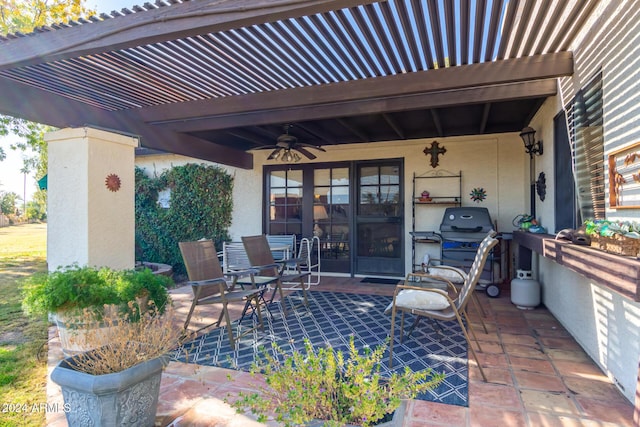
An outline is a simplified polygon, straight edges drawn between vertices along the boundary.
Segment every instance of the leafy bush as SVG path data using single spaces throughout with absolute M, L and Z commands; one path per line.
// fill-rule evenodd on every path
M 302 425 L 314 419 L 325 420 L 324 426 L 342 426 L 346 424 L 371 425 L 399 407 L 402 399 L 409 399 L 436 386 L 444 378 L 444 374 L 435 374 L 430 370 L 413 372 L 407 367 L 402 374 L 394 374 L 389 378 L 383 378 L 380 374 L 380 364 L 387 346 L 381 345 L 373 350 L 367 348 L 362 354 L 355 348 L 353 336 L 351 337 L 348 357 L 330 347 L 314 349 L 308 339 L 304 341 L 305 351 L 288 355 L 274 343 L 275 356 L 263 351 L 263 359 L 254 364 L 251 371 L 252 376 L 260 373 L 264 375 L 267 386 L 255 393 L 239 392 L 239 397 L 232 405 L 239 410 L 249 409 L 259 416 L 257 421 L 264 422 L 272 412 L 277 420 L 287 426 Z
M 170 264 L 176 273 L 184 273 L 185 269 L 177 242 L 210 238 L 216 243 L 216 247 L 221 248 L 223 241 L 229 240 L 228 229 L 230 225 L 233 206 L 232 192 L 233 186 L 233 178 L 221 168 L 214 166 L 189 164 L 172 168 L 164 172 L 158 177 L 147 177 L 142 169 L 136 167 L 136 194 L 135 199 L 136 221 L 136 260 Z M 165 189 L 170 189 L 170 205 L 167 209 L 158 205 L 158 193 Z
M 28 314 L 44 314 L 66 310 L 101 309 L 105 305 L 114 305 L 125 306 L 138 297 L 147 297 L 161 312 L 165 308 L 169 299 L 167 288 L 171 283 L 171 279 L 165 276 L 155 275 L 148 269 L 140 270 L 115 270 L 104 267 L 100 268 L 72 266 L 65 269 L 61 268 L 53 272 L 36 274 L 28 278 L 25 282 L 23 290 L 23 309 Z

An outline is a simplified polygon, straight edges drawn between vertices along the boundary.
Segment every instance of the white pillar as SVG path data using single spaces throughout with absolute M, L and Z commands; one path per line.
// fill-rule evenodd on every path
M 45 135 L 48 146 L 48 225 L 47 252 L 48 267 L 51 272 L 60 266 L 77 265 L 105 266 L 117 269 L 132 269 L 135 263 L 134 150 L 138 143 L 136 138 L 86 127 L 82 128 L 64 129 Z M 108 187 L 107 180 L 113 183 Z

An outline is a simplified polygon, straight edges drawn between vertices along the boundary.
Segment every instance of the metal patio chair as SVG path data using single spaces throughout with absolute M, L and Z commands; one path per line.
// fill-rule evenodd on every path
M 187 329 L 195 309 L 198 305 L 221 304 L 222 310 L 217 322 L 201 327 L 198 332 L 212 325 L 220 326 L 223 316 L 225 320 L 231 346 L 236 346 L 228 306 L 231 302 L 243 302 L 244 306 L 240 323 L 248 311 L 257 314 L 260 329 L 264 329 L 260 305 L 264 290 L 257 287 L 250 289 L 235 289 L 239 279 L 248 275 L 250 279 L 256 272 L 250 271 L 228 273 L 225 277 L 222 270 L 214 244 L 212 240 L 198 240 L 200 241 L 179 242 L 179 246 L 185 265 L 193 293 L 192 303 L 183 328 Z M 250 328 L 238 335 L 238 339 L 257 328 Z
M 286 317 L 287 312 L 283 290 L 283 283 L 295 283 L 296 288 L 299 287 L 303 294 L 303 305 L 308 306 L 307 290 L 304 282 L 311 272 L 302 272 L 300 269 L 301 260 L 295 259 L 290 259 L 279 262 L 275 262 L 268 242 L 265 235 L 257 235 L 255 236 L 243 236 L 242 239 L 249 260 L 253 269 L 257 270 L 261 276 L 267 276 L 275 278 L 274 288 L 268 303 L 272 302 L 277 291 L 279 293 L 282 304 L 283 313 Z M 295 272 L 291 273 L 286 271 L 286 265 L 297 265 Z M 298 306 L 293 306 L 294 311 Z
M 412 331 L 422 317 L 436 320 L 449 321 L 457 321 L 460 326 L 472 354 L 477 364 L 484 381 L 487 381 L 486 377 L 470 339 L 469 331 L 473 337 L 480 352 L 482 351 L 466 311 L 467 305 L 471 299 L 485 264 L 491 251 L 498 241 L 495 237 L 496 233 L 492 230 L 480 244 L 473 263 L 459 292 L 451 281 L 439 276 L 426 275 L 421 273 L 414 276 L 419 277 L 426 277 L 431 279 L 435 282 L 445 283 L 454 296 L 450 296 L 447 290 L 419 286 L 422 282 L 412 285 L 413 273 L 409 274 L 404 284 L 396 286 L 391 307 L 391 325 L 389 355 L 389 368 L 393 363 L 393 352 L 395 321 L 396 314 L 399 310 L 401 314 L 400 334 L 402 343 L 404 335 L 404 322 L 405 312 L 417 316 L 411 328 Z

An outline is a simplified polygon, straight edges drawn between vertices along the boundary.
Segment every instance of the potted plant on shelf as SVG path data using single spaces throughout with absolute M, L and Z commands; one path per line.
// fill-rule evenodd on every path
M 623 221 L 595 220 L 586 220 L 583 225 L 585 232 L 589 237 L 591 246 L 608 252 L 620 255 L 638 256 L 640 252 L 640 224 L 635 222 Z
M 316 426 L 343 426 L 347 425 L 370 426 L 401 426 L 405 401 L 436 386 L 445 376 L 428 370 L 413 373 L 408 367 L 401 373 L 395 373 L 386 379 L 380 373 L 380 364 L 387 345 L 381 345 L 372 350 L 368 349 L 361 353 L 355 348 L 353 336 L 351 337 L 348 356 L 330 347 L 314 349 L 307 339 L 304 343 L 304 352 L 295 351 L 290 356 L 273 343 L 274 354 L 263 351 L 263 357 L 253 365 L 251 375 L 263 374 L 266 384 L 256 393 L 239 392 L 232 405 L 239 411 L 249 410 L 258 417 L 258 421 L 265 422 L 271 417 L 287 426 L 301 425 Z
M 106 325 L 106 329 L 90 328 L 86 335 L 86 342 L 94 346 L 92 350 L 64 358 L 52 371 L 51 380 L 61 386 L 67 421 L 69 426 L 119 426 L 123 425 L 154 426 L 162 371 L 168 362 L 168 352 L 177 347 L 184 338 L 182 329 L 175 324 L 173 308 L 169 307 L 162 313 L 158 310 L 142 310 L 135 302 L 130 302 L 124 315 L 120 312 L 111 311 L 98 320 L 90 310 L 84 309 L 86 324 L 98 323 Z
M 23 308 L 28 315 L 50 315 L 53 321 L 57 324 L 63 351 L 67 355 L 78 353 L 92 348 L 85 342 L 86 323 L 88 316 L 98 320 L 105 315 L 105 311 L 133 315 L 129 303 L 134 301 L 137 308 L 147 308 L 148 304 L 156 310 L 163 311 L 169 300 L 167 288 L 173 281 L 168 277 L 154 274 L 149 269 L 137 270 L 114 270 L 106 267 L 100 268 L 74 265 L 51 272 L 33 275 L 26 280 L 23 293 Z

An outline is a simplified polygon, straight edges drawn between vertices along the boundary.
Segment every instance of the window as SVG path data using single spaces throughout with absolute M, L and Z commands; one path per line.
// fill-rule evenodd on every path
M 602 76 L 600 72 L 580 90 L 565 109 L 567 113 L 567 122 L 572 158 L 572 164 L 576 188 L 577 202 L 581 219 L 605 219 L 605 213 L 604 143 L 603 126 Z

